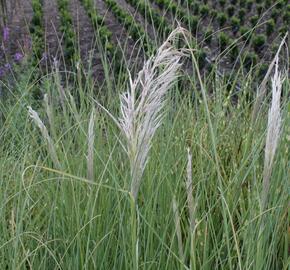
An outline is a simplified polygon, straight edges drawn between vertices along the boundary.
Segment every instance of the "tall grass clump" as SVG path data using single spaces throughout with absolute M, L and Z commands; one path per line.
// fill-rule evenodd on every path
M 185 35 L 185 29 L 178 28 L 171 33 L 167 39 L 158 49 L 155 56 L 151 57 L 144 65 L 142 69 L 138 74 L 136 79 L 132 80 L 130 74 L 129 86 L 129 90 L 121 95 L 121 116 L 118 122 L 115 118 L 115 121 L 122 132 L 126 140 L 125 146 L 130 165 L 130 178 L 131 182 L 130 193 L 132 197 L 132 220 L 133 250 L 133 257 L 135 258 L 134 269 L 138 269 L 138 248 L 137 223 L 138 217 L 137 202 L 138 194 L 147 162 L 148 164 L 149 153 L 154 135 L 162 123 L 164 106 L 166 101 L 166 94 L 172 86 L 177 80 L 178 76 L 178 71 L 181 66 L 180 60 L 184 53 L 180 50 L 174 48 L 171 44 L 177 39 L 178 35 Z
M 32 83 L 30 68 L 25 69 L 10 82 L 0 81 L 4 95 L 0 101 L 0 226 L 0 269 L 194 269 L 209 270 L 214 269 L 285 270 L 289 268 L 289 120 L 289 77 L 281 72 L 284 67 L 273 62 L 256 98 L 252 98 L 256 90 L 255 72 L 251 68 L 247 75 L 241 71 L 232 74 L 231 80 L 223 76 L 217 76 L 214 69 L 204 76 L 195 60 L 195 52 L 176 48 L 175 43 L 186 46 L 188 36 L 183 29 L 178 28 L 142 67 L 139 73 L 113 80 L 103 86 L 103 92 L 99 92 L 90 73 L 81 72 L 66 74 L 60 66 Z M 33 91 L 40 91 L 39 100 L 33 99 Z M 233 85 L 236 81 L 240 82 L 238 92 Z M 192 69 L 189 76 L 183 69 Z M 272 85 L 265 82 L 272 77 Z

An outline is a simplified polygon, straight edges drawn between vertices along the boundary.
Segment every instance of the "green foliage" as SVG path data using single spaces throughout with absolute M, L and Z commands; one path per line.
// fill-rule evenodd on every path
M 263 12 L 264 8 L 263 4 L 258 4 L 260 5 L 256 5 L 258 6 L 256 7 L 258 15 L 261 16 L 262 12 Z
M 257 24 L 260 18 L 258 15 L 253 15 L 255 16 L 250 17 L 250 20 L 252 27 L 255 27 Z
M 203 16 L 205 16 L 209 14 L 210 9 L 208 5 L 202 5 L 200 9 L 200 14 Z
M 272 19 L 270 19 L 266 24 L 266 32 L 269 37 L 274 31 L 275 27 L 275 21 Z
M 246 13 L 247 13 L 246 9 L 243 8 L 239 9 L 238 14 L 238 15 L 241 22 L 244 22 Z
M 230 22 L 231 24 L 233 33 L 235 34 L 239 31 L 240 27 L 240 23 L 241 23 L 239 19 L 238 18 L 234 16 L 235 17 L 232 17 Z
M 245 56 L 244 63 L 243 63 L 246 68 L 249 69 L 253 66 L 256 65 L 258 60 L 258 56 L 253 52 L 247 52 Z
M 211 8 L 210 13 L 211 18 L 215 19 L 217 17 L 218 11 L 216 9 L 212 9 Z
M 266 41 L 267 40 L 265 35 L 261 34 L 258 35 L 253 37 L 253 46 L 256 52 L 259 52 L 264 45 L 265 45 Z
M 120 23 L 124 24 L 128 32 L 132 37 L 135 41 L 139 41 L 141 39 L 143 42 L 143 46 L 145 51 L 147 52 L 151 50 L 154 47 L 152 43 L 147 37 L 147 35 L 145 31 L 141 25 L 137 24 L 132 16 L 118 5 L 115 0 L 105 0 L 105 2 L 118 19 Z
M 194 33 L 197 31 L 198 24 L 199 22 L 199 18 L 196 16 L 190 16 L 189 19 L 189 23 L 191 31 Z
M 78 53 L 76 47 L 76 36 L 74 31 L 72 27 L 73 23 L 73 20 L 71 15 L 69 11 L 69 4 L 68 0 L 57 0 L 57 3 L 60 16 L 60 20 L 61 24 L 60 29 L 64 36 L 63 35 L 64 52 L 65 58 L 70 64 L 78 60 Z
M 191 6 L 191 8 L 193 12 L 194 15 L 199 15 L 200 9 L 200 4 L 196 2 L 193 2 Z
M 290 24 L 290 11 L 287 10 L 283 16 L 283 22 L 287 25 L 289 26 Z
M 283 26 L 279 28 L 279 33 L 284 36 L 289 30 L 289 27 L 286 26 L 288 25 L 284 26 Z
M 207 44 L 211 44 L 213 36 L 213 29 L 211 28 L 207 28 L 206 32 L 205 33 L 205 41 Z
M 249 12 L 252 8 L 253 4 L 253 0 L 246 0 L 246 6 Z
M 32 3 L 33 15 L 29 29 L 32 36 L 32 46 L 33 54 L 32 61 L 34 66 L 36 66 L 41 58 L 42 58 L 42 54 L 44 53 L 44 32 L 43 17 L 43 13 L 42 4 L 41 0 L 33 0 Z
M 237 44 L 237 43 L 234 42 L 234 40 L 230 40 L 230 42 L 228 43 L 232 44 L 230 48 L 230 53 L 231 61 L 235 62 L 236 61 L 238 56 L 239 56 L 239 48 Z
M 222 51 L 226 49 L 226 48 L 230 43 L 230 38 L 226 33 L 222 32 L 218 35 L 218 38 L 221 52 Z
M 275 8 L 274 8 L 271 13 L 271 18 L 274 19 L 274 20 L 276 23 L 280 14 L 280 12 Z
M 219 0 L 219 3 L 221 7 L 224 7 L 226 3 L 226 0 Z
M 227 13 L 229 17 L 232 17 L 234 15 L 235 11 L 235 6 L 231 5 L 230 4 L 227 8 Z
M 239 4 L 240 8 L 245 8 L 247 3 L 245 0 L 239 0 Z
M 201 69 L 205 67 L 206 63 L 206 59 L 207 55 L 205 50 L 204 49 L 200 49 L 196 51 L 196 56 L 198 63 L 199 68 Z
M 224 12 L 219 12 L 217 16 L 217 20 L 219 24 L 220 27 L 223 27 L 227 21 L 228 17 L 227 16 Z
M 129 269 L 153 269 L 180 270 L 188 269 L 265 270 L 287 269 L 288 264 L 289 160 L 289 83 L 286 79 L 283 85 L 282 110 L 282 130 L 271 173 L 271 179 L 267 207 L 261 207 L 261 198 L 263 194 L 263 174 L 268 111 L 268 98 L 264 99 L 256 122 L 252 117 L 257 85 L 250 79 L 257 76 L 253 69 L 241 78 L 237 75 L 217 77 L 214 73 L 203 78 L 202 85 L 193 77 L 188 77 L 188 82 L 182 86 L 176 82 L 167 98 L 162 123 L 152 143 L 147 168 L 144 172 L 138 200 L 137 244 L 131 240 L 134 233 L 131 226 L 132 212 L 130 197 L 130 164 L 123 146 L 122 134 L 112 119 L 94 102 L 95 98 L 117 119 L 120 115 L 120 94 L 128 89 L 128 77 L 124 78 L 121 85 L 113 85 L 115 92 L 97 94 L 98 88 L 84 76 L 84 85 L 78 84 L 74 73 L 70 85 L 57 80 L 63 73 L 54 73 L 43 77 L 38 85 L 30 81 L 30 67 L 19 75 L 1 105 L 0 132 L 0 186 L 0 209 L 1 213 L 0 226 L 1 243 L 0 256 L 0 269 Z M 28 115 L 27 108 L 32 103 L 47 131 L 60 163 L 60 169 L 56 169 L 49 151 L 49 146 L 39 129 Z M 41 99 L 36 105 L 30 94 L 33 87 L 47 94 L 47 103 Z M 192 168 L 193 204 L 188 201 L 187 168 Z M 194 206 L 194 219 L 196 223 L 193 232 L 189 222 L 190 206 Z M 132 250 L 138 249 L 137 267 L 133 268 Z M 94 170 L 91 178 L 88 172 L 90 160 Z M 188 163 L 187 148 L 192 155 L 192 160 Z M 88 150 L 93 140 L 91 160 Z M 143 93 L 138 87 L 137 98 Z M 239 83 L 240 90 L 234 88 Z

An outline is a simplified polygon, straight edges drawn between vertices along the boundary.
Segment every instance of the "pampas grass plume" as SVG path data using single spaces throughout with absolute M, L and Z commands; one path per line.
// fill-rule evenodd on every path
M 135 80 L 130 79 L 129 87 L 128 91 L 121 95 L 121 116 L 118 123 L 126 139 L 126 151 L 130 162 L 131 184 L 131 194 L 136 201 L 141 183 L 142 176 L 148 160 L 148 155 L 151 145 L 152 139 L 156 131 L 161 124 L 162 120 L 166 94 L 178 77 L 178 71 L 181 65 L 180 61 L 184 53 L 180 50 L 174 48 L 171 44 L 179 34 L 184 34 L 185 30 L 179 27 L 170 34 L 168 38 L 157 51 L 156 55 L 147 61 Z
M 278 64 L 278 56 L 276 59 L 274 76 L 272 78 L 272 99 L 271 106 L 268 113 L 268 120 L 266 141 L 265 148 L 265 155 L 263 175 L 263 181 L 262 204 L 263 209 L 267 203 L 267 199 L 270 186 L 270 179 L 275 155 L 277 148 L 280 135 L 281 125 L 280 101 L 281 97 L 281 92 L 283 80 L 281 74 L 278 69 L 279 65 Z
M 59 162 L 55 148 L 55 147 L 46 127 L 43 123 L 39 116 L 37 112 L 33 110 L 30 106 L 28 106 L 29 114 L 30 117 L 38 127 L 40 130 L 40 131 L 48 146 L 48 150 L 55 167 L 58 169 L 62 168 L 61 167 L 60 162 Z

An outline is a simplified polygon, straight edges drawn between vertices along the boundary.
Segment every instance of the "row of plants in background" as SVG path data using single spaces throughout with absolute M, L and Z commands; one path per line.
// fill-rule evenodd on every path
M 33 65 L 36 66 L 39 60 L 42 58 L 44 51 L 45 46 L 44 41 L 44 35 L 43 14 L 43 10 L 42 8 L 43 4 L 42 0 L 32 0 L 33 17 L 32 18 L 30 27 L 30 31 L 32 39 L 32 47 L 33 53 L 32 57 Z
M 288 31 L 290 20 L 290 4 L 286 1 L 279 1 L 277 4 L 276 1 L 261 1 L 254 5 L 254 1 L 226 1 L 222 0 L 218 1 L 182 1 L 181 3 L 185 10 L 179 11 L 181 9 L 173 6 L 177 5 L 166 0 L 156 0 L 156 3 L 163 7 L 173 12 L 176 10 L 176 15 L 180 14 L 184 19 L 186 16 L 186 7 L 191 11 L 192 16 L 195 16 L 196 23 L 191 25 L 197 25 L 205 18 L 210 18 L 215 31 L 222 29 L 226 29 L 225 32 L 229 39 L 239 37 L 243 37 L 248 40 L 248 44 L 258 55 L 258 57 L 263 56 L 258 54 L 263 51 L 265 45 L 269 45 L 278 34 L 284 35 Z M 267 35 L 256 34 L 256 31 L 249 31 L 256 26 L 260 33 L 262 28 Z M 202 28 L 202 23 L 200 23 L 198 27 Z M 212 40 L 209 38 L 208 43 L 210 44 Z M 267 16 L 262 14 L 267 11 Z M 250 35 L 244 35 L 247 31 Z M 265 17 L 261 20 L 262 15 Z
M 120 75 L 122 71 L 122 61 L 123 57 L 122 52 L 119 46 L 117 46 L 113 43 L 112 36 L 113 34 L 105 24 L 104 21 L 104 17 L 100 16 L 97 9 L 96 5 L 93 0 L 80 0 L 80 1 L 84 7 L 91 21 L 98 39 L 103 50 L 102 51 L 109 59 L 111 63 L 111 67 L 113 68 L 116 73 Z
M 108 55 L 112 56 L 115 52 L 114 47 L 112 40 L 112 33 L 104 23 L 104 18 L 98 14 L 96 6 L 93 0 L 80 0 L 80 1 L 84 7 L 89 17 L 96 32 L 97 32 L 103 47 Z
M 79 55 L 77 47 L 76 37 L 73 26 L 73 20 L 71 15 L 69 11 L 69 0 L 57 0 L 57 2 L 60 18 L 60 24 L 61 22 L 60 30 L 63 34 L 64 56 L 65 58 L 70 64 L 78 60 L 78 55 Z
M 163 10 L 165 10 L 171 12 L 177 19 L 185 24 L 191 32 L 195 34 L 195 33 L 197 29 L 200 18 L 192 14 L 190 14 L 184 9 L 181 6 L 174 2 L 166 0 L 150 0 L 150 1 L 155 3 Z
M 124 25 L 128 33 L 135 41 L 139 41 L 142 42 L 142 48 L 143 46 L 145 52 L 147 53 L 151 51 L 154 47 L 153 43 L 149 38 L 146 32 L 142 26 L 136 22 L 133 16 L 129 14 L 129 13 L 119 6 L 115 0 L 105 0 L 106 4 L 118 20 L 120 23 Z
M 158 13 L 155 9 L 151 8 L 151 5 L 145 0 L 125 0 L 131 5 L 142 14 L 142 16 L 153 24 L 155 29 L 157 29 L 160 33 L 166 35 L 164 36 L 168 36 L 173 29 L 172 28 L 166 21 L 166 19 Z

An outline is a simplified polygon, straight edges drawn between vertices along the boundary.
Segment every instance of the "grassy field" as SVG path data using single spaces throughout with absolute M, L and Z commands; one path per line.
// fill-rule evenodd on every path
M 241 40 L 244 34 L 227 29 L 223 33 L 216 21 L 212 23 L 213 39 L 203 53 L 205 33 L 191 27 L 196 15 L 202 23 L 202 29 L 207 29 L 211 22 L 205 12 L 213 13 L 215 4 L 219 14 L 224 4 L 229 16 L 235 1 L 217 1 L 199 1 L 198 12 L 193 1 L 182 1 L 177 5 L 162 0 L 154 1 L 114 0 L 97 1 L 100 13 L 93 9 L 91 0 L 74 1 L 48 1 L 33 0 L 29 33 L 32 47 L 9 63 L 17 49 L 8 46 L 8 31 L 1 45 L 7 48 L 6 62 L 0 74 L 0 239 L 0 269 L 114 269 L 267 270 L 285 270 L 290 268 L 289 193 L 290 95 L 288 39 L 285 35 L 285 23 L 289 9 L 285 1 L 280 1 L 270 12 L 282 10 L 284 15 L 276 19 L 277 31 L 269 33 L 266 44 L 253 48 L 255 36 L 248 37 L 251 42 L 238 43 L 238 56 L 232 57 L 233 41 Z M 63 33 L 62 38 L 47 36 L 47 23 L 41 24 L 44 14 L 55 14 L 57 9 L 61 16 L 57 24 Z M 272 1 L 247 1 L 246 7 L 239 0 L 239 9 L 250 9 L 251 13 L 244 15 L 245 23 L 258 9 L 265 10 Z M 82 7 L 81 29 L 87 27 L 85 39 L 80 36 L 86 31 L 74 31 L 76 16 L 74 8 L 77 4 Z M 190 20 L 188 31 L 169 23 L 193 8 L 195 13 L 180 21 L 183 27 Z M 254 27 L 248 30 L 251 34 L 258 35 L 267 30 L 262 22 L 264 28 Z M 125 2 L 140 12 L 139 17 L 125 10 Z M 247 62 L 245 54 L 255 52 L 256 62 Z M 168 13 L 165 21 L 157 13 L 157 6 Z M 94 44 L 93 56 L 88 57 L 88 40 Z M 204 57 L 217 56 L 214 63 L 204 63 Z M 219 31 L 227 36 L 223 47 L 220 43 Z M 261 65 L 267 66 L 264 72 L 260 72 Z M 30 1 L 26 0 L 21 3 L 29 6 Z M 114 27 L 114 20 L 121 23 Z M 234 60 L 227 66 L 227 59 Z

